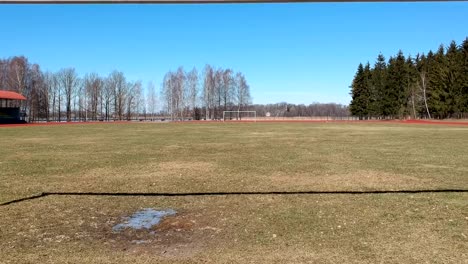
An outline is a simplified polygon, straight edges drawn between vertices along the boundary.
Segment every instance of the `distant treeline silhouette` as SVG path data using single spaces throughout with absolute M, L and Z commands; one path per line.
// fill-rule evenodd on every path
M 268 114 L 271 118 L 286 117 L 348 117 L 349 115 L 348 106 L 336 103 L 319 103 L 317 102 L 306 105 L 304 104 L 293 104 L 285 102 L 279 102 L 281 103 L 269 104 L 255 104 L 248 107 L 249 110 L 253 110 L 257 112 L 257 116 L 262 117 L 268 116 Z

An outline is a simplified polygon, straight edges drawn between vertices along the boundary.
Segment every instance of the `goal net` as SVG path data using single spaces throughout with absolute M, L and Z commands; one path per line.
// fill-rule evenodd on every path
M 256 112 L 257 111 L 223 111 L 223 121 L 232 121 L 237 120 L 252 121 L 256 122 L 257 117 Z

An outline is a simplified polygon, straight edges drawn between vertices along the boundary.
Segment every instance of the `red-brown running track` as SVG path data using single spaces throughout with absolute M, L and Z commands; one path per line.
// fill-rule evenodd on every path
M 425 120 L 259 120 L 255 121 L 251 120 L 243 120 L 241 121 L 228 121 L 224 122 L 220 121 L 176 121 L 173 123 L 190 123 L 194 124 L 219 123 L 266 123 L 349 123 L 355 123 L 364 124 L 368 123 L 381 124 L 409 124 L 432 125 L 466 126 L 468 126 L 468 121 L 447 121 Z M 103 124 L 130 124 L 149 123 L 149 122 L 127 121 L 119 121 L 103 122 L 91 121 L 89 122 L 58 122 L 38 123 L 16 124 L 0 124 L 0 128 L 22 127 L 41 126 L 70 125 L 80 125 Z M 151 122 L 152 123 L 164 123 L 162 122 Z

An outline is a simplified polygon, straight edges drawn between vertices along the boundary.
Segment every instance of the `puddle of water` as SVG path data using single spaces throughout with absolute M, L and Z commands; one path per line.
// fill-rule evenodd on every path
M 159 224 L 162 218 L 166 216 L 175 215 L 176 211 L 172 209 L 162 210 L 155 210 L 151 208 L 146 208 L 135 212 L 131 217 L 126 217 L 124 222 L 116 225 L 111 229 L 115 232 L 119 232 L 126 228 L 139 229 L 149 229 L 153 226 Z

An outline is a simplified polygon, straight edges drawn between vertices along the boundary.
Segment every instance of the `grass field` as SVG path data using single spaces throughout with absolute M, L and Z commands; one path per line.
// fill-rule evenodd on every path
M 231 192 L 351 191 L 468 189 L 468 126 L 410 125 L 383 123 L 209 123 L 203 124 L 177 123 L 141 124 L 105 124 L 0 128 L 0 204 L 43 192 L 148 193 Z M 448 193 L 227 195 L 158 197 L 154 196 L 51 196 L 0 206 L 0 261 L 15 263 L 73 263 L 158 262 L 282 263 L 286 262 L 345 263 L 468 263 L 468 192 Z M 123 218 L 142 208 L 172 208 L 178 212 L 154 228 L 155 233 L 127 230 L 122 233 L 113 233 L 111 228 Z

